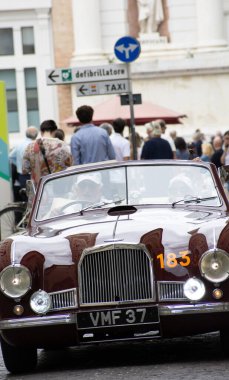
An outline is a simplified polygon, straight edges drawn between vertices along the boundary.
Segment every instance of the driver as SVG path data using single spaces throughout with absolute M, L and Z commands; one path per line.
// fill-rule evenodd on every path
M 96 203 L 102 201 L 102 186 L 101 177 L 100 173 L 87 173 L 83 174 L 79 174 L 77 177 L 77 182 L 73 185 L 72 190 L 70 194 L 70 198 L 73 199 L 90 203 Z

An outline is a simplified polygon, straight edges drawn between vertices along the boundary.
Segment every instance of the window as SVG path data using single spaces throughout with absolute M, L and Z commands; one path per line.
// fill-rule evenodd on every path
M 14 53 L 13 35 L 13 31 L 12 28 L 4 28 L 0 29 L 0 56 L 7 55 L 13 55 Z
M 7 70 L 0 70 L 0 80 L 5 82 L 6 92 L 7 101 L 8 115 L 8 126 L 9 132 L 18 132 L 19 130 L 19 122 L 18 111 L 17 96 L 16 83 L 16 79 L 15 70 L 14 69 L 11 69 Z
M 27 109 L 27 115 L 28 125 L 32 125 L 39 126 L 39 116 L 38 97 L 37 88 L 36 69 L 34 68 L 26 68 L 25 70 L 24 68 L 25 82 L 26 99 Z
M 21 28 L 22 42 L 22 48 L 23 54 L 34 54 L 35 52 L 34 38 L 34 34 L 33 27 L 23 27 Z

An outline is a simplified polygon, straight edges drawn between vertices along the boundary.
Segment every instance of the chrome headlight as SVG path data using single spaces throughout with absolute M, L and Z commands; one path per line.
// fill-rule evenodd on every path
M 229 276 L 229 256 L 227 252 L 223 250 L 219 249 L 212 249 L 207 251 L 201 256 L 200 263 L 199 262 L 200 267 L 201 275 L 211 282 L 215 283 L 219 283 L 225 281 Z
M 31 281 L 32 283 L 31 275 L 30 271 L 24 266 L 19 264 L 15 264 L 4 268 L 0 274 L 0 290 L 7 296 L 11 298 L 19 298 L 25 295 L 31 287 Z
M 42 290 L 39 290 L 32 295 L 30 299 L 30 306 L 33 311 L 38 314 L 44 314 L 48 312 L 51 307 L 51 298 L 48 293 Z
M 200 280 L 196 278 L 191 278 L 187 280 L 184 285 L 184 295 L 189 299 L 193 301 L 197 301 L 204 297 L 205 291 L 205 287 L 204 283 Z

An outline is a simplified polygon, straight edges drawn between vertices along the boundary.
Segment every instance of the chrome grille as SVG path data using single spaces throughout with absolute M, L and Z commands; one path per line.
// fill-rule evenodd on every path
M 152 300 L 153 296 L 153 279 L 150 259 L 146 251 L 142 245 L 115 245 L 113 244 L 93 251 L 85 250 L 79 267 L 80 289 L 80 304 L 114 303 L 127 301 L 144 300 Z
M 50 311 L 56 310 L 60 310 L 72 308 L 76 307 L 77 305 L 76 289 L 75 288 L 73 289 L 69 289 L 64 291 L 56 292 L 49 293 L 49 294 L 51 298 L 52 305 Z
M 184 282 L 158 282 L 158 289 L 159 301 L 166 301 L 171 300 L 169 301 L 182 300 L 187 299 L 184 294 L 183 288 L 184 284 Z

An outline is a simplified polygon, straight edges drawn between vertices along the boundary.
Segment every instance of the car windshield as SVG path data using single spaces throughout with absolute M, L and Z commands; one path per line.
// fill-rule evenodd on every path
M 50 179 L 44 184 L 36 215 L 36 220 L 43 220 L 64 215 L 78 212 L 82 214 L 85 210 L 92 210 L 127 204 L 132 205 L 147 205 L 151 204 L 162 205 L 170 205 L 179 204 L 190 205 L 219 206 L 221 203 L 210 170 L 206 167 L 194 165 L 177 165 L 137 165 L 123 166 L 93 171 L 89 171 L 82 173 L 70 174 L 66 171 L 63 175 L 57 178 Z

